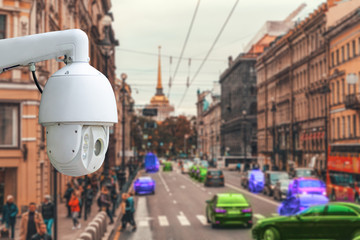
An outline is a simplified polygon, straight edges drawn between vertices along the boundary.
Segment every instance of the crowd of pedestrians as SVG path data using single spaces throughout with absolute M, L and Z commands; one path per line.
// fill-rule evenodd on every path
M 81 218 L 87 219 L 91 212 L 91 209 L 95 201 L 97 203 L 99 211 L 105 211 L 109 219 L 109 225 L 114 223 L 115 210 L 117 209 L 119 201 L 119 186 L 117 176 L 115 172 L 111 170 L 107 174 L 103 173 L 101 174 L 95 173 L 81 177 L 73 177 L 67 185 L 63 198 L 67 211 L 67 218 L 71 218 L 73 223 L 73 230 L 81 228 Z M 54 204 L 51 200 L 50 195 L 45 195 L 40 208 L 33 201 L 28 205 L 28 211 L 21 215 L 19 240 L 51 240 L 52 230 L 54 219 Z M 1 230 L 0 234 L 0 238 L 4 236 L 14 239 L 15 235 L 15 230 L 16 218 L 19 212 L 18 208 L 14 202 L 14 197 L 9 195 L 6 202 L 3 207 L 1 220 L 4 225 Z M 122 211 L 123 215 L 122 220 L 122 231 L 126 228 L 127 223 L 133 226 L 133 231 L 137 230 L 134 218 L 134 200 L 132 195 L 122 194 Z

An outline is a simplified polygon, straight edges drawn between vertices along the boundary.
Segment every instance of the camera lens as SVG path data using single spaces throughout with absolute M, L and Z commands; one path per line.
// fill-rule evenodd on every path
M 95 141 L 94 152 L 97 157 L 100 153 L 102 149 L 102 141 L 99 139 L 97 139 L 96 143 Z

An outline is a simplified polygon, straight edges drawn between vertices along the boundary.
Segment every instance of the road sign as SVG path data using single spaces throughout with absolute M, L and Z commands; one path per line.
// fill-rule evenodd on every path
M 155 108 L 144 108 L 143 111 L 143 116 L 157 116 L 157 109 Z

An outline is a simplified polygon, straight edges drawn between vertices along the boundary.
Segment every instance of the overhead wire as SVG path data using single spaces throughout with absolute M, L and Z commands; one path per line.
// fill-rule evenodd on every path
M 180 65 L 185 49 L 187 45 L 187 43 L 189 39 L 192 28 L 197 15 L 198 9 L 200 4 L 200 0 L 198 0 L 193 16 L 187 33 L 179 58 L 171 81 L 169 84 L 168 97 L 169 98 L 170 98 L 171 88 L 172 83 L 175 81 L 176 75 Z
M 195 74 L 190 83 L 190 87 L 194 81 L 204 65 L 212 51 L 214 47 L 221 35 L 226 26 L 234 11 L 239 1 L 240 0 L 236 0 L 236 1 L 229 14 L 221 28 L 213 43 L 205 57 L 202 62 Z M 189 88 L 187 86 L 182 97 L 178 105 L 178 108 L 180 108 L 183 101 L 186 95 Z

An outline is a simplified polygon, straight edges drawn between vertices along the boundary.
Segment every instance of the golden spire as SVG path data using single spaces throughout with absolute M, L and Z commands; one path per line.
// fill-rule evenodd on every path
M 158 66 L 158 75 L 157 88 L 156 86 L 157 91 L 157 95 L 160 94 L 158 95 L 162 94 L 160 95 L 164 94 L 162 92 L 162 87 L 161 72 L 161 55 L 160 50 L 161 52 L 161 46 L 159 46 L 159 51 Z

